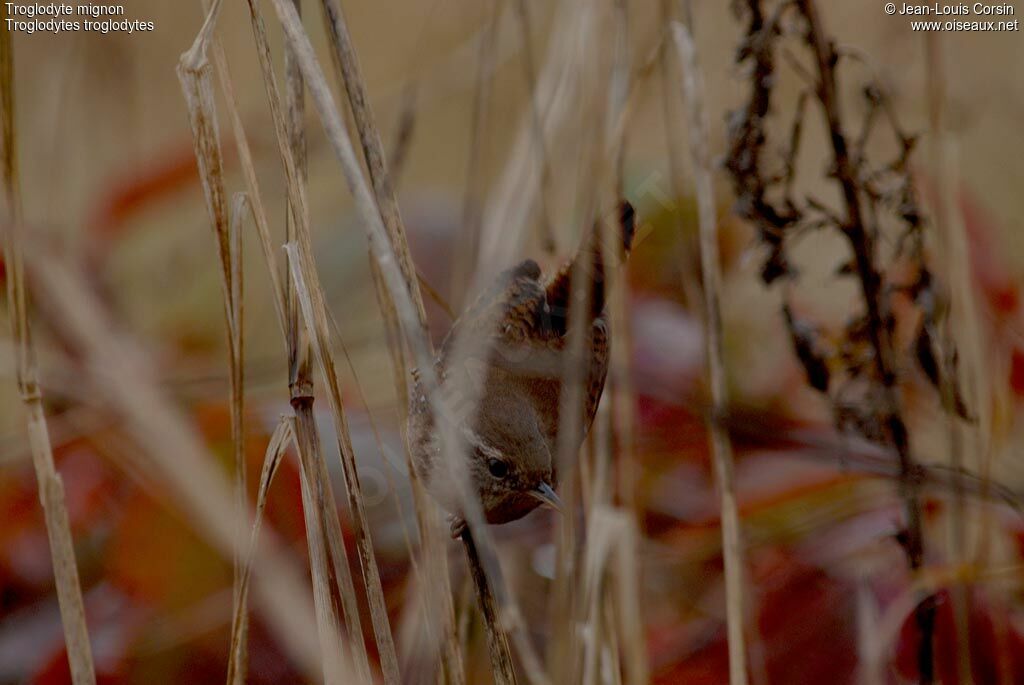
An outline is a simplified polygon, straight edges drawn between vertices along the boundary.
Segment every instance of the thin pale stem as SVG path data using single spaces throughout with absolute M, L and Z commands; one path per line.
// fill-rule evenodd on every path
M 683 75 L 682 86 L 688 112 L 689 135 L 699 214 L 700 248 L 703 283 L 709 384 L 711 395 L 712 411 L 708 426 L 720 499 L 723 556 L 725 569 L 727 628 L 731 685 L 745 685 L 748 681 L 745 630 L 746 603 L 744 581 L 744 557 L 735 488 L 731 441 L 723 421 L 728 409 L 727 379 L 724 359 L 720 302 L 721 282 L 716 214 L 713 191 L 711 161 L 707 147 L 708 132 L 703 105 L 704 99 L 702 80 L 693 39 L 685 26 L 674 22 L 672 29 Z
M 71 678 L 74 685 L 95 685 L 95 675 L 82 595 L 62 480 L 56 469 L 39 381 L 27 310 L 27 295 L 19 234 L 21 217 L 16 146 L 13 46 L 10 28 L 7 23 L 8 4 L 0 6 L 0 117 L 2 121 L 2 165 L 4 198 L 4 257 L 9 313 L 16 350 L 18 385 L 22 402 L 26 410 L 28 437 L 49 544 Z

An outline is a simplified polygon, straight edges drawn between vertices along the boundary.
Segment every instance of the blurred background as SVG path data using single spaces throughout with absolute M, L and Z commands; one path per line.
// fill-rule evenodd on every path
M 861 114 L 857 94 L 874 72 L 907 130 L 922 137 L 912 168 L 927 215 L 945 201 L 963 234 L 973 320 L 969 322 L 971 384 L 977 419 L 964 441 L 964 464 L 983 483 L 968 494 L 963 556 L 952 561 L 947 486 L 925 490 L 926 573 L 912 586 L 899 539 L 901 508 L 888 453 L 834 431 L 830 405 L 808 386 L 783 325 L 779 287 L 766 288 L 759 276 L 761 253 L 753 231 L 733 216 L 728 178 L 715 176 L 724 274 L 722 301 L 739 503 L 748 555 L 751 682 L 763 684 L 916 682 L 914 606 L 921 588 L 938 594 L 937 661 L 942 683 L 966 682 L 948 588 L 954 579 L 969 583 L 968 670 L 974 683 L 1024 683 L 1024 520 L 992 491 L 1024 492 L 1019 414 L 1024 386 L 1024 340 L 1019 300 L 1024 244 L 1017 238 L 1024 186 L 1024 50 L 1020 33 L 933 35 L 941 63 L 947 171 L 930 167 L 926 37 L 872 3 L 821 2 L 824 23 L 840 44 L 862 57 L 839 85 L 852 119 Z M 196 169 L 187 112 L 174 68 L 203 23 L 200 2 L 132 0 L 125 17 L 154 22 L 153 33 L 14 34 L 17 129 L 27 249 L 61 255 L 102 304 L 109 327 L 146 358 L 155 388 L 184 415 L 224 474 L 230 474 L 231 440 L 224 316 L 217 257 Z M 610 17 L 614 3 L 593 2 L 587 31 L 575 3 L 526 2 L 532 31 L 524 42 L 515 2 L 454 0 L 343 0 L 385 150 L 402 152 L 398 196 L 417 268 L 450 310 L 473 298 L 471 268 L 455 259 L 474 220 L 500 244 L 503 226 L 490 226 L 505 201 L 526 229 L 498 267 L 531 255 L 550 268 L 569 255 L 586 223 L 575 202 L 589 171 L 581 142 L 605 133 L 588 128 L 587 97 L 610 87 L 599 66 L 618 48 Z M 611 373 L 627 394 L 634 430 L 618 493 L 635 510 L 641 534 L 639 600 L 652 683 L 728 682 L 718 505 L 704 423 L 708 406 L 697 264 L 695 207 L 688 153 L 673 178 L 665 120 L 684 144 L 687 136 L 674 52 L 665 74 L 660 66 L 665 22 L 659 2 L 632 2 L 628 5 L 628 60 L 632 75 L 622 168 L 626 195 L 638 208 L 642 230 L 625 279 L 621 347 Z M 231 613 L 232 564 L 209 541 L 202 522 L 166 488 L 144 442 L 83 375 L 83 351 L 62 332 L 53 307 L 37 306 L 32 318 L 57 468 L 64 482 L 98 677 L 104 683 L 211 683 L 225 680 Z M 361 226 L 312 106 L 308 109 L 310 202 L 317 264 L 335 321 L 343 390 L 386 596 L 401 652 L 416 641 L 399 630 L 413 590 L 409 538 L 415 534 L 398 424 L 399 404 Z M 0 683 L 69 683 L 47 540 L 15 379 L 14 347 L 5 320 L 0 339 Z M 286 359 L 257 242 L 246 227 L 245 272 L 247 447 L 249 474 L 258 474 L 270 435 L 288 404 Z M 226 2 L 218 27 L 274 233 L 283 243 L 284 179 L 245 2 Z M 727 116 L 747 95 L 746 73 L 733 62 L 744 27 L 725 2 L 693 1 L 693 28 L 704 74 L 712 156 L 725 155 Z M 550 512 L 495 529 L 508 577 L 542 648 L 553 555 Z M 803 313 L 826 326 L 843 322 L 856 310 L 857 288 L 832 276 L 846 249 L 834 236 L 811 236 L 794 250 L 802 272 L 793 297 Z M 923 375 L 908 364 L 899 373 L 917 458 L 930 465 L 947 463 L 949 422 Z M 514 166 L 531 129 L 531 77 L 563 100 L 545 128 L 551 175 L 538 192 L 517 190 Z M 296 564 L 307 564 L 298 467 L 289 456 L 270 491 L 266 520 Z M 303 671 L 254 609 L 249 682 L 304 682 Z M 825 134 L 815 112 L 799 159 L 806 192 L 831 199 Z M 325 398 L 316 402 L 336 492 L 344 491 Z M 241 169 L 218 91 L 228 184 L 242 189 Z M 777 83 L 778 126 L 785 127 L 801 84 L 792 73 Z M 306 24 L 323 65 L 330 63 L 320 9 L 308 3 Z M 432 297 L 427 305 L 435 340 L 445 334 L 451 317 Z M 477 649 L 469 663 L 469 683 L 488 682 L 485 651 Z M 458 546 L 448 543 L 457 599 L 466 575 Z M 282 35 L 268 5 L 271 45 L 280 68 Z M 550 222 L 555 249 L 547 252 L 536 226 Z

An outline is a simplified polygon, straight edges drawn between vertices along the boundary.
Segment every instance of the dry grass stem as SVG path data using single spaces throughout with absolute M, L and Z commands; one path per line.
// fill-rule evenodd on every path
M 404 88 L 392 142 L 388 157 L 387 168 L 391 173 L 393 186 L 397 192 L 413 141 L 415 137 L 417 119 L 418 89 L 415 84 L 409 84 Z
M 246 670 L 245 637 L 247 622 L 245 615 L 254 554 L 257 546 L 269 489 L 288 447 L 294 440 L 294 417 L 282 416 L 268 443 L 258 486 L 255 512 L 250 535 L 249 545 L 240 568 L 232 617 L 227 682 L 234 683 L 239 681 Z
M 242 223 L 246 213 L 251 214 L 251 206 L 246 193 L 237 193 L 233 198 L 231 211 L 229 271 L 230 279 L 228 318 L 231 404 L 231 424 L 239 529 L 239 538 L 244 537 L 244 518 L 247 507 L 247 494 L 248 480 L 245 455 L 244 354 L 244 326 L 243 299 L 244 289 L 242 263 Z M 241 604 L 240 636 L 238 643 L 232 646 L 239 651 L 239 667 L 237 680 L 228 682 L 243 685 L 247 671 L 247 657 L 248 613 L 245 598 L 241 591 L 241 576 L 242 560 L 241 555 L 236 553 L 234 561 L 234 601 Z
M 312 355 L 291 284 L 289 279 L 287 292 L 283 292 L 285 316 L 283 322 L 290 370 L 289 385 L 292 406 L 296 414 L 296 432 L 303 442 L 320 478 L 318 490 L 324 497 L 317 501 L 325 507 L 320 517 L 326 524 L 328 550 L 338 583 L 347 631 L 349 635 L 357 673 L 364 682 L 370 678 L 368 658 L 362 632 L 357 598 L 334 504 L 335 500 L 325 462 L 319 449 L 320 444 L 312 409 L 314 399 L 310 365 Z M 300 107 L 301 75 L 295 67 L 294 56 L 289 57 L 289 104 L 287 113 L 282 107 L 280 92 L 276 83 L 264 19 L 257 3 L 249 2 L 250 17 L 259 60 L 286 178 L 289 212 L 287 216 L 287 229 L 305 245 L 310 245 L 308 225 L 309 218 L 304 177 L 304 151 L 300 133 L 301 125 Z M 261 230 L 260 237 L 269 273 L 276 274 L 278 266 L 268 237 Z
M 593 295 L 594 252 L 581 246 L 583 258 L 576 258 L 571 276 L 571 301 L 566 348 L 568 359 L 564 365 L 559 414 L 559 442 L 556 455 L 566 511 L 576 511 L 577 501 L 583 503 L 584 525 L 577 530 L 577 521 L 569 515 L 559 522 L 556 548 L 555 593 L 551 616 L 555 640 L 550 663 L 554 682 L 580 681 L 593 676 L 594 660 L 598 654 L 611 655 L 619 647 L 605 640 L 601 627 L 605 618 L 599 613 L 592 613 L 585 600 L 573 589 L 581 580 L 577 546 L 590 547 L 592 514 L 610 501 L 609 475 L 610 405 L 599 410 L 588 444 L 593 459 L 580 459 L 575 445 L 587 427 L 582 424 L 585 380 L 590 361 L 590 332 L 585 319 Z M 610 86 L 606 89 L 586 83 L 595 77 L 587 72 L 579 92 L 581 117 L 578 127 L 603 133 L 579 144 L 577 204 L 584 217 L 598 217 L 584 233 L 580 246 L 588 245 L 591 230 L 600 232 L 598 244 L 602 250 L 621 243 L 619 223 L 598 218 L 602 197 L 618 195 L 622 185 L 621 164 L 625 141 L 624 132 L 630 88 L 627 9 L 620 3 L 612 3 L 607 14 L 616 34 L 616 47 L 607 60 L 603 52 L 595 56 L 602 75 L 607 68 Z M 579 20 L 592 23 L 590 30 L 598 31 L 606 17 L 596 9 Z M 587 621 L 588 616 L 595 617 L 594 632 L 583 637 L 575 627 Z M 618 264 L 618 256 L 601 255 L 605 264 Z M 609 294 L 607 281 L 599 284 Z M 583 50 L 578 60 L 589 57 Z
M 542 188 L 543 166 L 555 153 L 553 142 L 558 140 L 566 128 L 576 124 L 571 118 L 576 111 L 575 105 L 582 87 L 580 74 L 586 69 L 590 52 L 585 48 L 594 44 L 598 27 L 598 11 L 592 3 L 575 0 L 569 0 L 559 5 L 551 30 L 548 51 L 531 96 L 536 103 L 530 107 L 539 113 L 541 126 L 539 133 L 532 111 L 522 123 L 511 147 L 510 156 L 485 208 L 482 226 L 478 274 L 493 274 L 506 267 L 509 256 L 520 253 L 526 233 L 525 229 Z M 534 143 L 540 135 L 553 144 L 545 151 Z M 552 253 L 559 250 L 558 237 L 552 234 Z M 552 173 L 551 182 L 558 177 Z
M 325 683 L 338 683 L 342 667 L 339 659 L 345 650 L 331 592 L 326 527 L 337 516 L 333 499 L 328 500 L 326 496 L 322 450 L 313 407 L 315 399 L 312 372 L 312 350 L 303 325 L 295 289 L 290 279 L 286 286 L 287 352 L 288 358 L 290 403 L 295 413 L 295 433 L 301 467 L 303 507 L 323 663 Z M 282 127 L 275 118 L 279 146 L 289 151 L 294 169 L 288 184 L 288 210 L 285 217 L 286 240 L 294 240 L 297 233 L 308 231 L 309 215 L 305 199 L 307 192 L 307 162 L 304 119 L 305 109 L 304 83 L 291 50 L 286 46 L 284 52 L 285 95 L 284 136 L 280 136 Z M 357 610 L 354 587 L 343 588 L 342 597 L 347 603 L 346 616 Z M 292 0 L 297 13 L 301 11 L 301 0 Z M 353 634 L 352 641 L 362 642 L 362 634 Z
M 17 162 L 14 87 L 14 60 L 11 30 L 7 22 L 8 6 L 4 5 L 0 12 L 0 117 L 2 121 L 2 167 L 4 190 L 4 258 L 8 304 L 17 361 L 16 367 L 19 392 L 27 414 L 27 432 L 49 544 L 71 678 L 74 685 L 93 685 L 96 680 L 78 572 L 62 480 L 55 466 L 39 381 L 29 323 L 23 257 L 20 244 L 21 216 Z
M 594 490 L 589 465 L 579 458 L 578 439 L 582 431 L 583 381 L 589 360 L 588 347 L 589 328 L 586 324 L 586 312 L 590 311 L 592 262 L 594 255 L 584 248 L 583 258 L 575 260 L 570 279 L 571 292 L 565 362 L 562 368 L 562 391 L 559 398 L 558 442 L 554 456 L 557 466 L 566 513 L 575 512 L 581 502 L 585 516 L 589 516 L 586 497 Z M 579 83 L 569 97 L 575 98 L 580 118 L 574 124 L 582 129 L 600 131 L 605 134 L 581 141 L 577 155 L 577 206 L 583 217 L 596 217 L 598 199 L 606 173 L 609 148 L 615 142 L 607 137 L 607 124 L 615 115 L 614 109 L 623 104 L 593 87 L 587 67 L 589 59 L 601 60 L 588 49 L 589 36 L 600 33 L 602 15 L 600 9 L 582 2 L 565 5 L 576 9 L 576 13 L 568 12 L 565 18 L 572 22 L 564 30 L 573 32 L 577 43 L 566 41 L 563 69 L 569 74 L 576 74 Z M 556 524 L 555 572 L 550 617 L 554 641 L 549 652 L 549 665 L 553 682 L 577 682 L 582 678 L 584 650 L 579 629 L 586 608 L 574 588 L 578 582 L 578 556 L 581 543 L 586 544 L 586 519 L 581 527 L 575 514 L 560 517 Z M 584 229 L 580 246 L 586 246 L 590 230 L 605 230 L 599 221 Z M 545 68 L 552 68 L 553 55 Z
M 413 465 L 407 431 L 408 371 L 403 347 L 400 323 L 393 302 L 386 289 L 377 262 L 371 258 L 370 265 L 378 302 L 382 313 L 394 375 L 406 469 L 412 494 L 419 535 L 422 564 L 414 564 L 419 582 L 431 591 L 421 591 L 428 642 L 432 647 L 440 644 L 440 656 L 445 682 L 451 685 L 462 685 L 465 681 L 462 653 L 456 634 L 454 606 L 450 583 L 448 560 L 440 525 L 438 508 L 430 497 Z
M 238 523 L 242 525 L 246 504 L 246 484 L 244 438 L 244 377 L 243 288 L 241 258 L 241 223 L 249 203 L 245 193 L 235 196 L 230 213 L 227 204 L 220 136 L 213 99 L 212 68 L 207 59 L 208 45 L 220 6 L 219 0 L 212 5 L 202 30 L 191 49 L 183 55 L 178 70 L 189 113 L 200 177 L 215 238 L 220 265 L 229 353 L 231 428 L 236 479 L 235 486 L 239 512 Z M 234 685 L 245 683 L 247 666 L 247 611 L 243 605 L 239 611 L 238 639 L 231 644 L 240 654 L 231 654 L 231 661 L 236 662 Z M 241 549 L 234 554 L 234 593 L 236 603 L 243 600 L 240 590 Z M 240 527 L 237 539 L 242 538 Z
M 682 88 L 687 107 L 689 135 L 699 214 L 700 247 L 705 313 L 707 359 L 712 411 L 708 425 L 720 499 L 723 553 L 725 570 L 730 685 L 744 685 L 748 682 L 745 631 L 746 618 L 744 578 L 744 556 L 735 490 L 733 458 L 730 439 L 723 420 L 728 410 L 727 380 L 724 359 L 720 305 L 721 279 L 718 246 L 718 235 L 712 179 L 711 159 L 707 146 L 708 130 L 704 109 L 703 85 L 695 45 L 688 29 L 680 23 L 673 23 L 671 28 L 683 75 Z
M 315 604 L 325 685 L 334 685 L 348 682 L 343 676 L 345 647 L 341 639 L 340 625 L 331 592 L 328 552 L 326 546 L 326 517 L 337 515 L 327 505 L 321 474 L 314 460 L 318 455 L 323 459 L 316 431 L 301 433 L 296 425 L 296 444 L 301 467 L 301 488 Z M 361 636 L 352 636 L 353 640 L 361 640 Z
M 289 243 L 286 247 L 292 277 L 307 333 L 311 339 L 314 355 L 328 386 L 328 398 L 337 431 L 338 445 L 347 487 L 357 546 L 366 584 L 367 594 L 378 643 L 390 646 L 393 663 L 386 665 L 382 655 L 385 681 L 398 683 L 398 669 L 387 612 L 363 504 L 361 487 L 341 398 L 340 387 L 330 346 L 328 325 L 321 291 L 309 289 L 308 283 L 315 282 L 314 268 L 308 256 L 296 243 Z
M 421 325 L 415 304 L 368 186 L 311 44 L 293 7 L 284 0 L 272 0 L 289 44 L 295 52 L 332 148 L 340 163 L 371 245 L 371 251 L 396 307 L 403 330 L 418 367 L 423 391 L 436 416 L 442 410 L 436 392 L 438 381 L 428 340 Z M 489 533 L 484 525 L 479 500 L 469 489 L 465 478 L 456 476 L 456 483 L 467 523 L 477 544 L 490 548 Z M 312 306 L 317 310 L 316 320 L 306 323 L 317 328 L 318 345 L 326 350 L 327 337 L 326 330 L 319 330 L 326 322 L 316 281 L 311 281 Z M 502 588 L 496 597 L 505 617 L 521 631 L 519 614 Z M 441 431 L 442 444 L 448 446 L 457 444 L 448 428 Z M 356 520 L 357 542 L 366 543 L 360 536 L 359 510 L 354 508 L 353 515 Z M 305 278 L 316 279 L 315 271 L 304 266 L 307 259 L 303 256 Z M 484 551 L 480 558 L 485 565 L 492 564 L 491 555 Z M 458 464 L 457 458 L 446 447 L 445 456 L 453 464 Z M 497 576 L 494 566 L 486 568 L 487 576 L 493 578 Z M 336 399 L 340 410 L 340 398 L 331 387 L 332 405 Z M 322 354 L 321 363 L 328 364 L 330 357 Z M 297 252 L 308 252 L 300 241 Z M 344 432 L 344 424 L 338 424 L 339 432 Z M 375 567 L 367 575 L 377 576 Z M 520 643 L 528 648 L 528 642 L 524 640 Z M 365 548 L 371 555 L 373 549 Z
M 408 246 L 404 224 L 401 217 L 391 177 L 385 162 L 385 157 L 380 137 L 368 99 L 358 60 L 339 0 L 321 0 L 337 67 L 341 74 L 362 148 L 381 219 L 386 229 L 415 309 L 422 331 L 426 336 L 426 316 L 416 277 L 416 273 Z
M 937 260 L 948 284 L 948 292 L 940 296 L 948 309 L 936 338 L 945 372 L 941 375 L 940 390 L 944 406 L 954 406 L 958 386 L 965 387 L 965 400 L 969 406 L 979 407 L 978 396 L 973 390 L 980 366 L 976 363 L 978 321 L 974 319 L 972 290 L 968 263 L 968 251 L 962 224 L 952 203 L 955 195 L 950 189 L 960 187 L 953 168 L 947 161 L 947 137 L 944 130 L 945 84 L 942 44 L 939 33 L 925 36 L 926 52 L 926 84 L 931 134 L 929 138 L 929 162 L 935 181 L 934 221 L 937 237 Z M 946 413 L 950 467 L 954 472 L 948 519 L 951 562 L 955 565 L 965 563 L 967 556 L 967 512 L 962 470 L 964 466 L 965 438 L 973 441 L 972 451 L 979 449 L 977 426 L 965 425 L 961 418 L 952 413 Z M 969 624 L 971 608 L 970 587 L 965 583 L 956 581 L 950 589 L 956 632 L 956 650 L 959 681 L 965 685 L 973 685 Z M 955 354 L 957 350 L 967 358 L 967 368 L 959 383 L 955 381 L 959 373 Z M 963 330 L 958 342 L 955 330 Z
M 610 670 L 613 680 L 628 685 L 641 685 L 648 682 L 643 626 L 639 611 L 639 592 L 638 543 L 635 523 L 630 513 L 600 504 L 592 513 L 582 568 L 582 595 L 585 608 L 585 622 L 592 629 L 584 642 L 582 683 L 596 685 L 607 681 L 603 675 L 609 659 L 618 666 Z
M 191 518 L 196 529 L 224 558 L 230 560 L 235 552 L 237 524 L 232 488 L 215 466 L 215 461 L 189 421 L 161 390 L 158 378 L 142 351 L 119 335 L 113 321 L 76 265 L 41 254 L 31 254 L 28 264 L 39 288 L 39 302 L 60 334 L 80 353 L 83 382 L 90 386 L 89 401 L 105 406 L 122 422 L 124 431 L 143 447 L 151 460 L 143 460 L 141 467 L 152 473 L 166 495 Z M 298 568 L 280 547 L 275 534 L 264 535 L 254 557 L 256 593 L 273 633 L 300 667 L 310 676 L 321 670 L 313 610 Z
M 496 56 L 499 38 L 499 22 L 501 15 L 496 0 L 489 0 L 486 4 L 485 27 L 479 32 L 476 59 L 476 76 L 472 102 L 468 149 L 468 156 L 463 194 L 462 213 L 454 250 L 453 265 L 450 276 L 450 292 L 456 295 L 453 305 L 457 311 L 469 302 L 462 286 L 471 281 L 477 261 L 482 215 L 482 201 L 486 188 L 486 167 L 488 132 Z
M 533 33 L 527 0 L 515 0 L 515 8 L 520 27 L 521 47 L 524 71 L 528 92 L 533 141 L 540 164 L 539 223 L 540 242 L 544 250 L 553 254 L 556 250 L 555 233 L 551 224 L 551 166 L 540 108 L 537 98 L 537 78 L 533 48 Z
M 495 685 L 514 685 L 518 682 L 512 660 L 508 636 L 500 622 L 500 608 L 491 589 L 491 579 L 494 574 L 488 575 L 485 564 L 479 555 L 479 551 L 468 528 L 462 537 L 473 582 L 476 589 L 477 602 L 480 610 L 487 635 L 488 650 Z
M 552 621 L 556 637 L 552 671 L 555 682 L 575 682 L 580 678 L 579 671 L 581 650 L 578 632 L 574 627 L 581 620 L 579 616 L 578 595 L 572 589 L 577 581 L 577 553 L 579 534 L 576 517 L 577 500 L 582 498 L 584 488 L 590 485 L 582 479 L 578 461 L 578 443 L 576 439 L 582 429 L 582 410 L 584 398 L 582 383 L 589 355 L 585 352 L 587 329 L 585 317 L 590 308 L 590 285 L 586 276 L 592 271 L 592 264 L 585 258 L 576 260 L 571 277 L 572 302 L 581 306 L 570 306 L 566 349 L 568 357 L 562 369 L 562 388 L 559 398 L 559 424 L 555 458 L 563 492 L 562 497 L 567 516 L 561 517 L 556 526 L 556 567 L 554 584 L 556 600 L 552 604 Z
M 674 198 L 684 198 L 688 195 L 685 184 L 686 177 L 684 165 L 685 152 L 678 122 L 683 116 L 679 109 L 678 86 L 680 77 L 678 73 L 678 55 L 669 42 L 663 42 L 659 61 L 662 113 L 668 156 L 669 187 Z M 683 207 L 676 205 L 674 219 L 679 237 L 676 248 L 678 261 L 683 267 L 681 271 L 681 284 L 687 303 L 700 303 L 701 293 L 697 274 L 686 266 L 697 263 L 683 225 Z M 662 0 L 661 16 L 665 26 L 669 26 L 675 15 L 676 0 Z
M 334 64 L 341 77 L 359 139 L 380 217 L 389 238 L 391 250 L 398 262 L 426 349 L 432 353 L 424 306 L 393 184 L 355 50 L 343 11 L 338 0 L 321 0 L 331 45 Z M 442 663 L 451 683 L 463 682 L 461 653 L 455 640 L 453 603 L 448 578 L 447 562 L 437 529 L 435 507 L 428 500 L 412 465 L 407 443 L 403 438 L 423 553 L 432 587 L 437 594 L 437 607 L 427 607 L 428 620 L 436 620 L 443 640 Z M 370 264 L 378 299 L 385 322 L 396 378 L 397 398 L 403 409 L 408 396 L 406 380 L 409 370 L 402 346 L 401 326 L 394 297 L 381 272 L 381 266 L 371 247 Z M 386 665 L 385 674 L 391 669 L 397 678 L 397 660 L 390 634 L 376 637 L 387 642 L 382 648 L 382 659 L 395 661 Z

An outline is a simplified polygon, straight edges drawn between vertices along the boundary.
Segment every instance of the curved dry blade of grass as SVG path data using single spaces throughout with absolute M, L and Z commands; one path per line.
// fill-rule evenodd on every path
M 211 81 L 212 67 L 207 58 L 208 47 L 221 5 L 221 0 L 215 0 L 203 24 L 190 49 L 181 55 L 177 69 L 177 73 L 187 105 L 198 167 L 207 207 L 214 231 L 220 258 L 228 322 L 231 326 L 230 246 L 229 229 L 230 221 L 224 181 L 223 162 Z
M 69 519 L 61 477 L 56 471 L 38 376 L 28 317 L 23 261 L 19 239 L 20 205 L 18 186 L 14 97 L 14 70 L 12 37 L 7 21 L 8 7 L 5 3 L 0 10 L 0 116 L 2 123 L 4 205 L 4 257 L 9 313 L 16 350 L 19 393 L 26 410 L 29 442 L 49 544 L 71 678 L 74 685 L 94 685 L 95 673 Z
M 188 107 L 197 164 L 217 247 L 220 264 L 229 352 L 231 428 L 236 479 L 235 485 L 239 514 L 246 511 L 246 484 L 244 438 L 244 375 L 243 291 L 241 251 L 241 222 L 249 205 L 248 196 L 242 192 L 234 197 L 230 214 L 227 205 L 221 142 L 213 96 L 212 69 L 206 55 L 221 4 L 218 0 L 211 7 L 204 25 L 191 49 L 182 56 L 177 70 Z M 242 685 L 246 680 L 248 615 L 243 605 L 237 612 L 240 617 L 237 644 L 233 639 L 232 648 L 239 651 L 233 672 L 235 679 L 228 682 Z M 240 589 L 241 567 L 241 549 L 234 554 L 234 593 L 236 602 L 245 601 Z M 232 663 L 236 661 L 236 654 L 231 652 Z M 243 519 L 240 515 L 238 521 L 241 526 Z
M 248 548 L 241 563 L 233 612 L 228 666 L 227 683 L 236 683 L 246 671 L 246 658 L 244 648 L 245 633 L 247 623 L 245 615 L 253 561 L 267 500 L 267 494 L 288 447 L 294 440 L 294 417 L 282 415 L 267 447 L 259 482 L 255 511 Z
M 239 112 L 225 56 L 220 45 L 215 43 L 213 47 L 215 69 L 218 74 L 222 92 L 231 122 L 235 144 L 247 189 L 246 194 L 266 263 L 271 267 L 269 274 L 271 286 L 271 295 L 282 333 L 285 335 L 284 288 L 281 282 L 280 271 L 276 267 L 269 225 L 246 131 Z
M 746 664 L 744 558 L 734 480 L 732 451 L 729 435 L 721 420 L 726 414 L 728 402 L 723 348 L 720 303 L 721 282 L 716 215 L 713 191 L 711 161 L 707 147 L 708 133 L 703 104 L 704 100 L 702 80 L 693 39 L 684 25 L 674 22 L 671 27 L 683 74 L 682 88 L 687 107 L 690 144 L 695 178 L 699 217 L 700 244 L 706 327 L 706 349 L 712 410 L 708 425 L 720 497 L 722 529 L 722 545 L 725 569 L 727 624 L 731 685 L 745 685 L 748 681 Z
M 233 199 L 229 237 L 230 254 L 228 259 L 230 276 L 229 293 L 228 326 L 230 339 L 231 405 L 231 424 L 239 532 L 239 539 L 244 535 L 244 518 L 247 507 L 247 473 L 245 451 L 245 392 L 243 280 L 241 222 L 250 205 L 246 193 L 237 193 Z M 237 647 L 242 658 L 236 685 L 244 685 L 247 672 L 248 634 L 248 615 L 246 599 L 241 590 L 242 557 L 237 552 L 234 561 L 234 600 L 240 610 L 241 630 Z

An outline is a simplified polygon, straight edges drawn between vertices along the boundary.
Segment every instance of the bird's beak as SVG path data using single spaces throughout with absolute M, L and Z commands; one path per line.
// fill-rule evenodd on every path
M 539 486 L 530 492 L 531 495 L 543 503 L 548 505 L 560 512 L 563 511 L 563 507 L 562 502 L 551 486 L 546 483 L 542 482 Z

